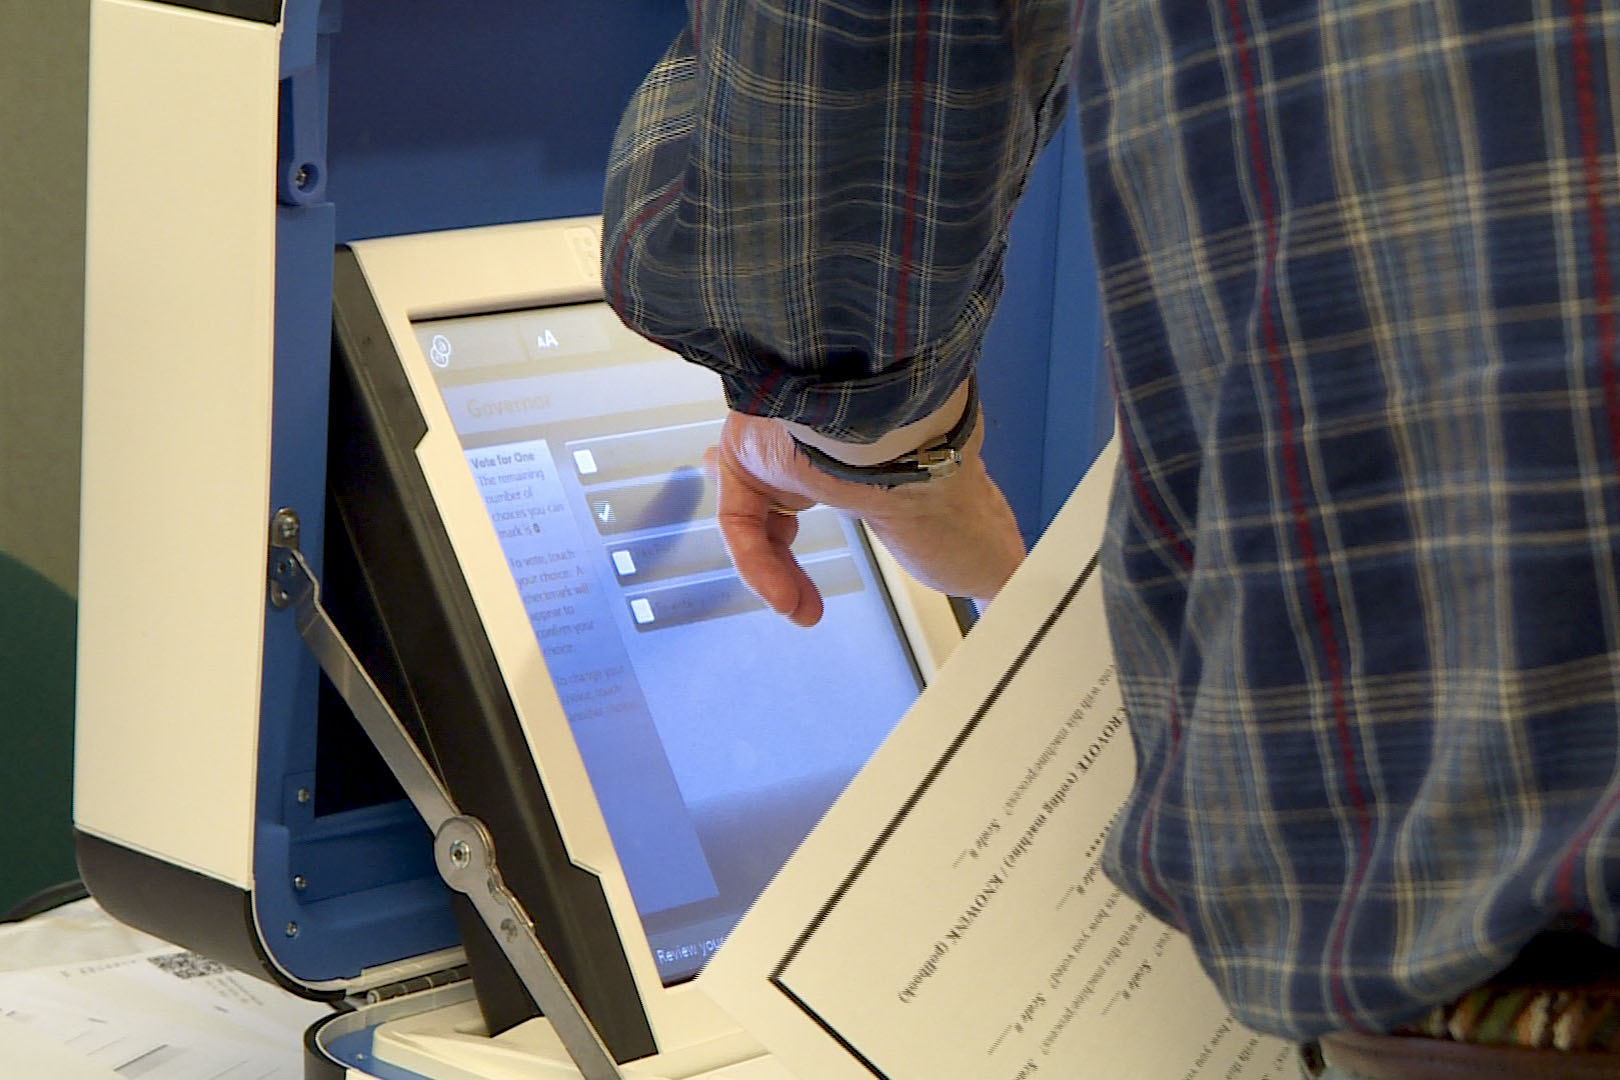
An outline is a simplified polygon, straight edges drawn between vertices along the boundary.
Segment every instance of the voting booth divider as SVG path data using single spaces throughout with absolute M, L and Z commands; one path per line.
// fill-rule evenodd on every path
M 416 1010 L 459 1007 L 491 1034 L 527 1027 L 535 1075 L 615 1075 L 616 1063 L 651 1062 L 649 1075 L 707 1075 L 763 1054 L 690 984 L 693 974 L 950 649 L 961 630 L 946 600 L 916 588 L 854 524 L 825 510 L 803 515 L 799 552 L 829 600 L 828 655 L 849 668 L 841 690 L 772 675 L 801 643 L 742 588 L 725 559 L 700 458 L 724 411 L 716 380 L 626 332 L 599 301 L 601 171 L 620 109 L 687 16 L 676 0 L 583 5 L 490 0 L 473 8 L 414 0 L 93 0 L 75 824 L 80 872 L 106 909 L 131 924 L 344 1008 L 310 1043 L 311 1076 L 367 1068 L 374 1025 Z M 1017 371 L 985 374 L 985 397 L 1038 410 L 1047 430 L 1054 335 L 1095 337 L 1096 326 L 1053 314 L 1054 259 L 1085 248 L 1073 213 L 1037 256 L 1019 330 L 998 351 Z M 1089 375 L 1063 375 L 1075 412 L 1056 439 L 1096 439 Z M 1061 483 L 1025 468 L 1033 517 Z M 1049 178 L 1036 208 L 1057 216 L 1062 186 Z M 832 739 L 817 717 L 850 718 Z

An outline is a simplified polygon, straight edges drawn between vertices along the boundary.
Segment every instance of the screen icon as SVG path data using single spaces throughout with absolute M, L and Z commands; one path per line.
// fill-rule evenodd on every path
M 448 338 L 442 334 L 435 334 L 431 340 L 428 358 L 434 366 L 443 369 L 449 366 L 453 352 L 453 348 Z

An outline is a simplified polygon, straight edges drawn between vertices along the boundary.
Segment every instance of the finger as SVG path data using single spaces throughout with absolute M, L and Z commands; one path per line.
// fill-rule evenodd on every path
M 762 523 L 767 538 L 773 544 L 791 545 L 796 538 L 799 528 L 796 515 L 802 508 L 789 507 L 789 503 L 803 501 L 785 497 L 770 501 L 769 507 L 770 513 Z M 702 465 L 710 480 L 719 486 L 721 467 L 721 449 L 717 446 L 711 446 L 703 452 Z M 748 486 L 756 490 L 762 490 L 762 486 L 749 480 Z
M 769 518 L 765 523 L 766 534 L 773 543 L 791 546 L 797 536 L 799 531 L 799 522 L 795 513 L 784 512 L 773 506 Z
M 798 527 L 791 517 L 772 512 L 777 499 L 722 453 L 719 461 L 720 477 L 716 516 L 729 553 L 744 583 L 772 610 L 800 626 L 814 625 L 822 615 L 822 601 L 813 583 L 794 558 L 789 545 Z

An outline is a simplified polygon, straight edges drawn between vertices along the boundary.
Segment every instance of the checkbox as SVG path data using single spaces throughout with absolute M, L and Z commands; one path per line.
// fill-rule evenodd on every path
M 635 563 L 630 552 L 626 550 L 617 550 L 612 553 L 612 560 L 620 577 L 634 575 L 637 571 Z
M 573 451 L 573 456 L 576 463 L 577 470 L 580 475 L 591 475 L 598 472 L 598 466 L 592 452 L 587 449 Z
M 644 598 L 638 598 L 631 601 L 631 608 L 636 622 L 643 625 L 651 623 L 656 619 L 650 601 Z

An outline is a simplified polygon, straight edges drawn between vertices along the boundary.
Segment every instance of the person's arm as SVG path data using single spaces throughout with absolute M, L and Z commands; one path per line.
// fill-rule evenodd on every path
M 866 465 L 915 448 L 961 415 L 960 389 L 973 367 L 1001 285 L 1006 225 L 1035 155 L 1061 115 L 1067 0 L 845 0 L 839 3 L 698 0 L 688 29 L 636 93 L 615 142 L 606 191 L 603 273 L 606 296 L 629 326 L 720 373 L 733 411 L 719 454 L 722 526 L 744 578 L 777 610 L 807 614 L 820 605 L 781 602 L 788 578 L 815 595 L 780 541 L 794 526 L 768 505 L 821 501 L 861 514 L 912 570 L 933 584 L 971 595 L 991 595 L 1022 554 L 1011 515 L 977 458 L 977 434 L 956 477 L 889 490 L 837 481 L 817 472 L 795 449 L 790 434 L 842 461 Z M 992 569 L 964 575 L 953 570 L 977 561 Z M 966 527 L 977 519 L 994 525 L 978 535 Z

